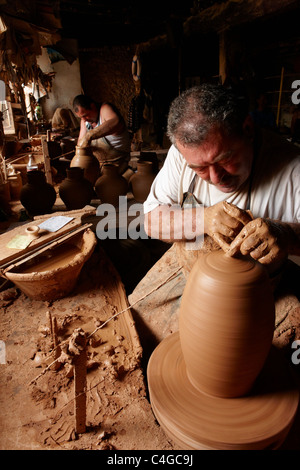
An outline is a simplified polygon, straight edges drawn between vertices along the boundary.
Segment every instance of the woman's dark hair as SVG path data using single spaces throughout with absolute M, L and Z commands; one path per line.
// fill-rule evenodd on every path
M 170 139 L 173 144 L 177 141 L 184 145 L 200 145 L 205 139 L 212 127 L 216 127 L 220 129 L 228 135 L 241 135 L 243 131 L 243 124 L 248 112 L 246 100 L 236 94 L 235 92 L 220 85 L 208 84 L 204 84 L 189 89 L 184 92 L 173 101 L 170 107 L 168 118 L 167 132 Z

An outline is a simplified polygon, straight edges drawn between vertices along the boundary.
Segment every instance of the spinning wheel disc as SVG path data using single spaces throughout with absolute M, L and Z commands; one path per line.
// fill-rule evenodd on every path
M 246 396 L 235 398 L 223 398 L 211 396 L 201 392 L 192 385 L 188 378 L 180 344 L 178 331 L 164 339 L 153 352 L 149 362 L 147 372 L 151 405 L 158 421 L 165 431 L 181 449 L 206 450 L 250 450 L 277 449 L 284 441 L 292 424 L 297 410 L 299 399 L 299 393 L 290 376 L 289 372 L 278 351 L 272 350 L 263 370 L 250 394 Z

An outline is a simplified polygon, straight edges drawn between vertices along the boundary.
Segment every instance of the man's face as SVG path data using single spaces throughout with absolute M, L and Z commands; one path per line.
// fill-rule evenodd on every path
M 250 139 L 241 137 L 235 138 L 226 136 L 219 130 L 212 130 L 209 134 L 205 142 L 198 146 L 185 146 L 176 141 L 176 147 L 186 160 L 189 167 L 194 170 L 196 174 L 209 183 L 214 185 L 220 190 L 225 193 L 230 193 L 238 190 L 250 175 L 253 157 L 253 149 Z
M 90 109 L 85 108 L 80 106 L 77 107 L 76 115 L 81 119 L 85 121 L 85 122 L 94 123 L 98 122 L 98 111 L 96 106 L 95 106 L 93 102 Z

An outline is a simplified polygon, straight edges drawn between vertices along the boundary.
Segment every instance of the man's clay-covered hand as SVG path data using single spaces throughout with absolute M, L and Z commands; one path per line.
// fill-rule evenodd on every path
M 249 255 L 254 259 L 265 265 L 273 265 L 279 266 L 286 257 L 287 255 L 288 246 L 286 228 L 281 224 L 268 219 L 258 218 L 249 222 L 241 231 L 231 244 L 227 254 L 233 256 L 239 252 L 243 255 Z
M 236 206 L 225 201 L 223 201 L 205 209 L 204 214 L 204 231 L 226 252 L 228 251 L 231 243 L 240 232 L 245 225 L 252 219 L 251 215 L 246 211 L 240 209 Z

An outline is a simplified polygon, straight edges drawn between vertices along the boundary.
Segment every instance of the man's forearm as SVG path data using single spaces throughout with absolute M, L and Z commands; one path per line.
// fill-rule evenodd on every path
M 103 137 L 109 135 L 111 135 L 115 133 L 119 122 L 117 118 L 113 118 L 103 122 L 101 125 L 96 127 L 92 129 L 87 132 L 87 137 L 91 140 L 92 140 Z
M 84 120 L 81 120 L 80 125 L 80 130 L 78 138 L 78 142 L 79 142 L 83 139 L 87 132 L 87 130 L 86 125 Z
M 192 241 L 197 237 L 203 235 L 204 231 L 204 209 L 200 206 L 196 208 L 182 208 L 178 206 L 173 206 L 161 205 L 145 215 L 144 224 L 145 230 L 149 237 L 159 239 L 168 242 L 183 241 L 181 240 Z

